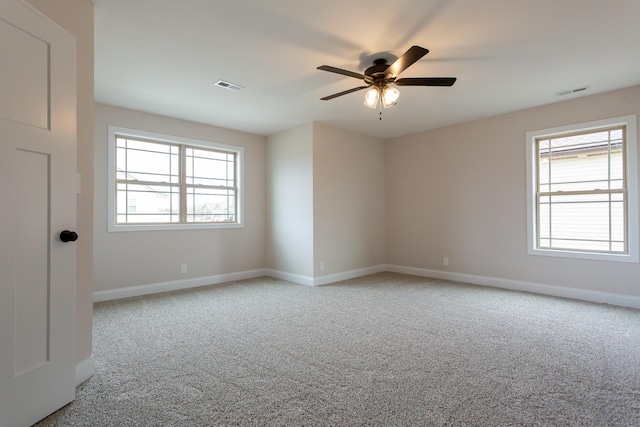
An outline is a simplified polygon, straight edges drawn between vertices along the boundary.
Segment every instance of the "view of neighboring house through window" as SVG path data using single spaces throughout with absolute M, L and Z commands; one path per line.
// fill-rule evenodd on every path
M 114 226 L 197 224 L 224 225 L 239 224 L 239 160 L 242 150 L 203 142 L 116 128 L 110 129 L 112 144 L 112 162 L 114 203 L 110 208 L 114 212 L 113 221 Z
M 577 128 L 554 134 L 530 135 L 529 150 L 532 162 L 529 177 L 532 188 L 531 222 L 533 250 L 619 256 L 629 256 L 632 251 L 637 258 L 637 249 L 631 250 L 636 243 L 637 226 L 631 226 L 630 215 L 637 214 L 637 186 L 630 191 L 630 174 L 636 175 L 636 160 L 628 162 L 630 155 L 635 156 L 635 141 L 629 141 L 629 123 L 617 123 L 600 127 Z

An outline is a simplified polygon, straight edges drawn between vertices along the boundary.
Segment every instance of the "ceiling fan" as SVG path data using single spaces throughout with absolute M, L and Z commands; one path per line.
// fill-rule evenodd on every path
M 404 78 L 397 79 L 398 75 L 427 54 L 429 50 L 419 46 L 412 46 L 391 65 L 387 64 L 387 60 L 383 58 L 376 59 L 373 65 L 365 70 L 362 74 L 326 65 L 318 66 L 318 70 L 331 72 L 363 80 L 366 85 L 361 86 L 331 95 L 321 98 L 321 100 L 328 100 L 354 92 L 369 88 L 365 95 L 365 105 L 372 108 L 376 107 L 379 102 L 386 108 L 396 104 L 399 96 L 399 90 L 391 85 L 404 86 L 451 86 L 456 82 L 456 77 L 438 77 Z

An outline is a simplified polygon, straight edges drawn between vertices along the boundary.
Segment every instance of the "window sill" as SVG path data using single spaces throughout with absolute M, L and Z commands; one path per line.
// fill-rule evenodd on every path
M 563 258 L 568 258 L 599 261 L 614 262 L 637 263 L 639 262 L 638 253 L 622 254 L 612 254 L 596 253 L 564 250 L 542 249 L 529 249 L 528 252 L 529 255 L 543 256 Z
M 152 224 L 146 225 L 142 224 L 130 225 L 109 225 L 108 232 L 127 232 L 150 231 L 164 231 L 187 230 L 203 230 L 226 229 L 233 229 L 244 228 L 244 225 L 240 223 L 198 223 L 196 224 Z

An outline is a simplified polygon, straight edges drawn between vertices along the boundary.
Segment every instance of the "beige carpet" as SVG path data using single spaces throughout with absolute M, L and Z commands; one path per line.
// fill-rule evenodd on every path
M 94 342 L 97 375 L 78 388 L 76 401 L 37 426 L 415 426 L 473 425 L 500 426 L 640 426 L 640 311 L 389 273 L 383 273 L 321 287 L 305 287 L 266 277 L 198 289 L 96 304 Z

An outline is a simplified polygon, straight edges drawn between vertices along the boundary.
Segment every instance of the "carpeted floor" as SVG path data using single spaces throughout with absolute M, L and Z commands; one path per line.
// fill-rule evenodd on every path
M 640 311 L 390 273 L 383 273 L 321 287 L 307 287 L 269 278 L 252 279 L 218 286 L 95 304 L 94 354 L 97 365 L 96 375 L 78 388 L 76 401 L 46 419 L 36 426 L 442 426 L 446 425 L 509 426 L 640 426 Z

